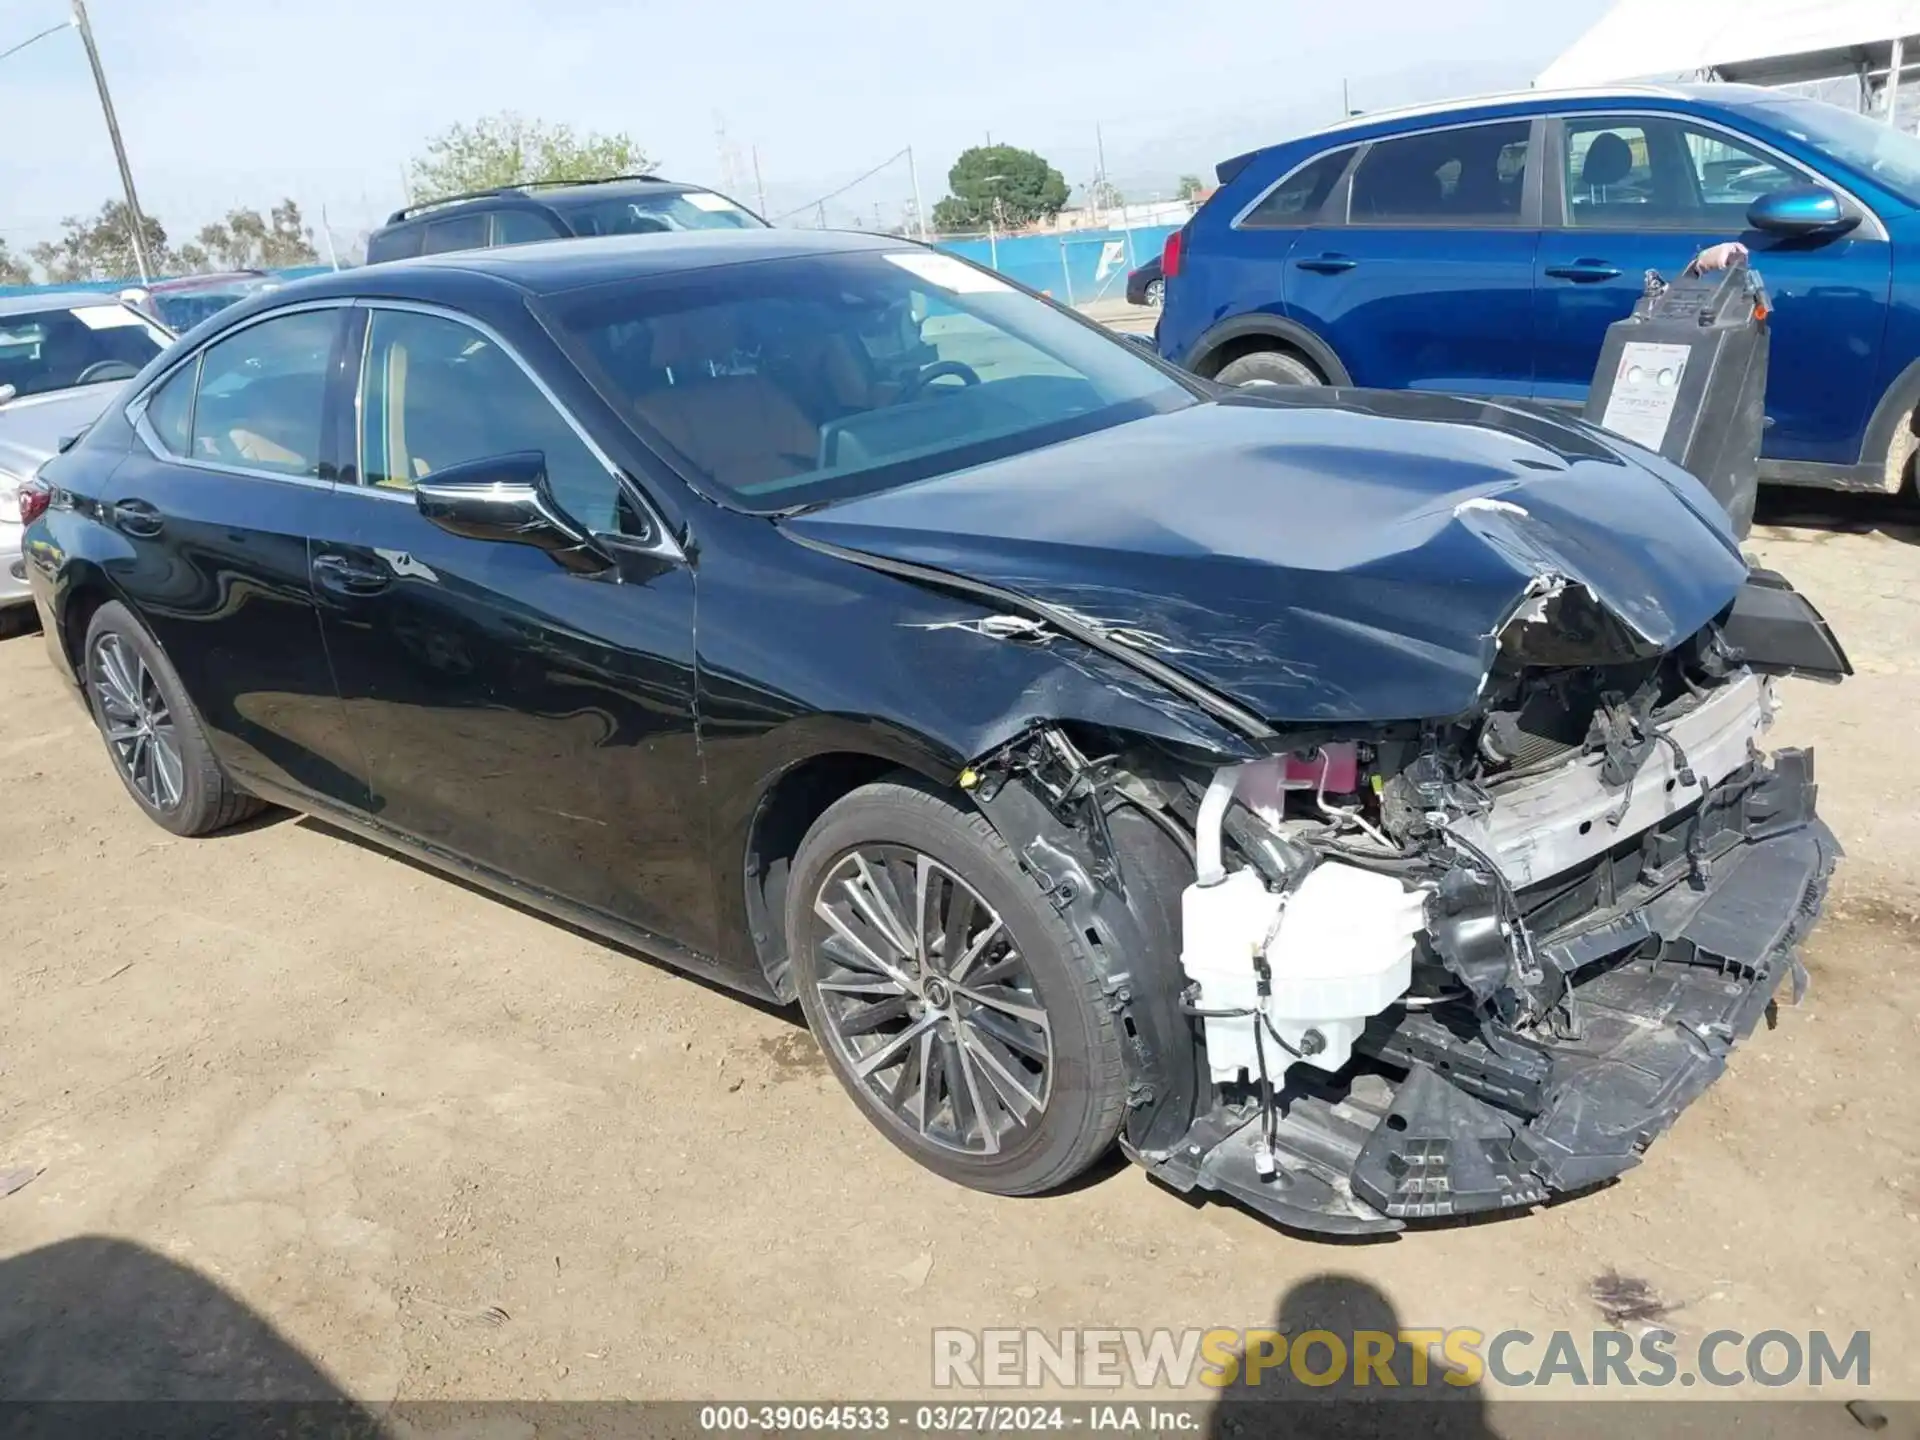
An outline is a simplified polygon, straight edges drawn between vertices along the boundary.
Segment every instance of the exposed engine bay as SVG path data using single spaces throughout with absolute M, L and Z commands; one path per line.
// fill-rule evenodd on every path
M 1290 1226 L 1345 1234 L 1398 1228 L 1407 1221 L 1524 1206 L 1619 1175 L 1719 1073 L 1729 1050 L 1767 1016 L 1782 980 L 1798 1000 L 1807 977 L 1793 950 L 1819 910 L 1839 847 L 1816 813 L 1812 754 L 1763 750 L 1781 675 L 1839 680 L 1848 664 L 1818 615 L 1778 577 L 1757 572 L 1725 613 L 1662 655 L 1597 658 L 1610 644 L 1549 605 L 1515 615 L 1474 710 L 1455 717 L 1284 737 L 1265 758 L 1211 766 L 1152 745 L 1098 755 L 1089 738 L 1043 723 L 961 778 L 1064 912 L 1129 964 L 1108 987 L 1135 1046 L 1134 1108 L 1123 1139 L 1134 1157 L 1177 1188 L 1215 1188 Z M 1175 914 L 1154 914 L 1169 888 L 1178 889 Z

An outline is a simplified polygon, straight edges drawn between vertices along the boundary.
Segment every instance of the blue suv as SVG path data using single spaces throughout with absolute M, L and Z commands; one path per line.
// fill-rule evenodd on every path
M 1649 268 L 1674 274 L 1705 244 L 1739 238 L 1749 247 L 1775 306 L 1762 479 L 1854 489 L 1899 489 L 1909 472 L 1920 404 L 1920 139 L 1834 106 L 1749 86 L 1702 85 L 1522 95 L 1364 117 L 1220 164 L 1220 188 L 1167 246 L 1159 348 L 1166 358 L 1229 384 L 1259 380 L 1433 390 L 1581 406 L 1608 326 L 1630 312 Z

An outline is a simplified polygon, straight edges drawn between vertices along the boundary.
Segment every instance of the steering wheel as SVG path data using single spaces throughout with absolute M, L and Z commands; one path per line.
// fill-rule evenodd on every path
M 907 382 L 900 397 L 901 402 L 910 401 L 917 398 L 930 383 L 947 376 L 957 377 L 967 386 L 975 386 L 981 383 L 978 373 L 970 366 L 962 362 L 951 360 L 940 360 L 923 368 Z
M 106 381 L 132 379 L 138 372 L 137 368 L 125 361 L 113 359 L 93 363 L 82 370 L 73 383 L 78 386 Z

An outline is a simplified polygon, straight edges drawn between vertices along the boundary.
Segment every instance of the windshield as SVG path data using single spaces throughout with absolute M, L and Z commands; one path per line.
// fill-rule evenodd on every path
M 1775 128 L 1797 140 L 1828 153 L 1843 164 L 1871 178 L 1910 204 L 1920 204 L 1920 139 L 1872 118 L 1839 107 L 1809 99 L 1792 98 L 1761 103 L 1762 117 Z
M 230 306 L 265 289 L 276 288 L 275 282 L 265 279 L 248 279 L 226 285 L 170 292 L 164 291 L 152 293 L 150 302 L 171 329 L 182 334 Z
M 603 198 L 581 203 L 551 202 L 567 221 L 575 236 L 598 236 L 714 229 L 767 229 L 764 222 L 716 192 L 686 191 Z
M 1197 402 L 1194 393 L 1128 346 L 956 258 L 913 249 L 800 257 L 625 281 L 555 297 L 549 323 L 602 394 L 652 442 L 663 442 L 707 493 L 751 512 L 783 511 L 891 487 Z
M 168 344 L 172 337 L 134 309 L 114 299 L 104 303 L 0 314 L 0 386 L 11 385 L 15 396 L 26 396 L 94 383 L 131 378 Z

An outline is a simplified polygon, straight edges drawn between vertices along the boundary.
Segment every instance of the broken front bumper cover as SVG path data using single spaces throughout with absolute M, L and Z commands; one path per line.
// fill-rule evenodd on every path
M 1499 1032 L 1443 1011 L 1394 1008 L 1372 1022 L 1347 1072 L 1325 1077 L 1298 1065 L 1288 1070 L 1272 1147 L 1278 1173 L 1263 1179 L 1254 1162 L 1263 1131 L 1257 1102 L 1220 1103 L 1167 1151 L 1134 1157 L 1177 1190 L 1214 1189 L 1287 1226 L 1322 1233 L 1359 1234 L 1399 1230 L 1408 1222 L 1519 1208 L 1608 1180 L 1637 1164 L 1646 1146 L 1720 1075 L 1731 1047 L 1751 1034 L 1785 979 L 1798 1000 L 1807 980 L 1795 950 L 1819 912 L 1840 846 L 1815 812 L 1811 754 L 1787 749 L 1767 765 L 1756 760 L 1715 787 L 1679 825 L 1638 838 L 1636 883 L 1602 887 L 1616 899 L 1539 938 L 1541 956 L 1568 973 L 1579 1027 L 1571 1037 Z M 1595 862 L 1618 872 L 1622 856 Z

